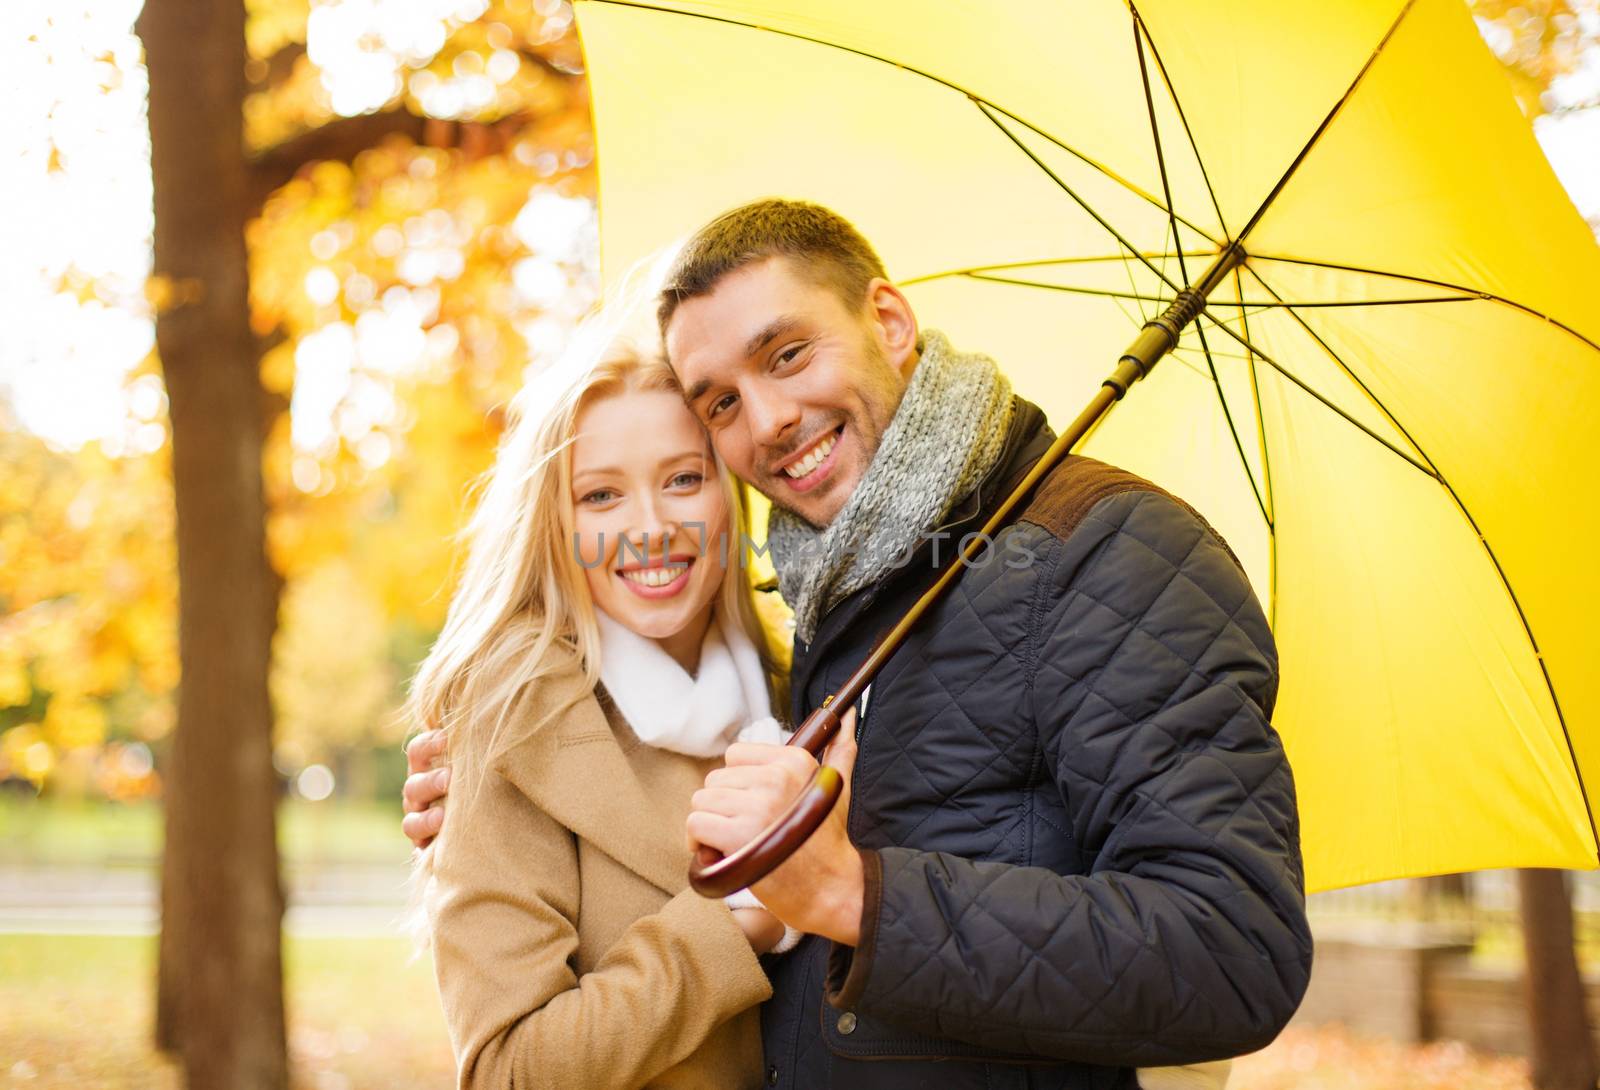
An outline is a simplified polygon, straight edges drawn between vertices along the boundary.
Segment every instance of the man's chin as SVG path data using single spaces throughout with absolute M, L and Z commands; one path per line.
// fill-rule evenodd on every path
M 816 530 L 825 530 L 843 507 L 843 502 L 835 499 L 834 489 L 825 487 L 799 497 L 782 480 L 770 479 L 763 482 L 758 488 L 774 508 L 783 510 L 799 518 Z
M 829 521 L 831 523 L 831 518 L 823 522 L 818 521 L 813 512 L 801 508 L 769 493 L 764 493 L 775 509 L 781 510 L 800 519 L 817 531 L 825 530 Z

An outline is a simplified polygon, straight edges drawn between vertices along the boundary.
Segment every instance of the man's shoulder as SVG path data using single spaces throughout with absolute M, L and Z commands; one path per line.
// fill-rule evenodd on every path
M 1156 484 L 1134 473 L 1087 456 L 1069 454 L 1045 475 L 1034 489 L 1018 519 L 1040 527 L 1060 539 L 1068 538 L 1093 508 L 1106 499 L 1129 492 L 1153 492 L 1183 504 Z
M 1240 563 L 1227 543 L 1197 510 L 1185 501 L 1153 482 L 1125 469 L 1082 455 L 1068 455 L 1039 482 L 1017 520 L 1035 525 L 1064 542 L 1080 527 L 1091 511 L 1108 500 L 1131 493 L 1158 495 L 1196 522 L 1219 543 L 1236 565 Z

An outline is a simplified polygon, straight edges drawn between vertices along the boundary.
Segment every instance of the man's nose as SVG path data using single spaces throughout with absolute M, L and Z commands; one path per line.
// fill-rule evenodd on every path
M 759 389 L 745 392 L 743 396 L 752 440 L 759 446 L 770 446 L 778 443 L 799 420 L 801 416 L 798 405 L 791 399 Z

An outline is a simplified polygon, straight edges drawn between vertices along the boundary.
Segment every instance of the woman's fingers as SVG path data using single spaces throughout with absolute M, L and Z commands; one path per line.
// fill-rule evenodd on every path
M 442 827 L 444 818 L 444 810 L 442 806 L 415 813 L 407 813 L 402 821 L 402 831 L 414 844 L 419 849 L 425 849 L 438 834 Z
M 405 747 L 409 773 L 423 772 L 432 769 L 436 760 L 445 756 L 447 749 L 447 734 L 441 730 L 429 730 L 417 734 Z
M 449 766 L 435 768 L 447 755 L 447 733 L 441 730 L 429 730 L 416 735 L 405 747 L 409 774 L 402 788 L 403 811 L 402 832 L 419 849 L 426 848 L 439 833 L 444 819 L 443 800 L 448 790 L 450 775 Z
M 408 776 L 402 788 L 403 808 L 406 813 L 415 813 L 423 811 L 444 798 L 447 793 L 451 772 L 449 767 L 427 771 L 417 771 Z

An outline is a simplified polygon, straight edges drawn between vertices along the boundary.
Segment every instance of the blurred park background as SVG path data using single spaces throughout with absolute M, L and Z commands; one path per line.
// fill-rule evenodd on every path
M 598 291 L 594 160 L 586 83 L 570 5 L 557 0 L 233 0 L 234 19 L 142 18 L 138 0 L 0 4 L 0 75 L 8 118 L 0 140 L 0 730 L 0 1086 L 215 1086 L 198 1055 L 287 1041 L 291 1085 L 316 1088 L 450 1086 L 454 1073 L 429 966 L 400 933 L 410 849 L 399 833 L 403 686 L 443 620 L 472 480 L 490 463 L 511 392 L 554 357 Z M 1232 1088 L 1564 1087 L 1573 1048 L 1593 1056 L 1593 1027 L 1570 1015 L 1574 971 L 1600 972 L 1600 885 L 1587 873 L 1555 885 L 1566 904 L 1529 910 L 1525 877 L 1495 873 L 1394 883 L 1314 897 L 1319 966 L 1303 1015 L 1276 1045 L 1236 1066 Z M 1600 233 L 1600 3 L 1585 0 L 1476 0 L 1477 24 L 1573 201 Z M 218 110 L 207 139 L 163 144 L 147 71 L 189 50 L 239 59 L 238 93 L 197 84 L 176 107 Z M 233 326 L 176 328 L 167 360 L 157 351 L 157 319 L 189 307 Z M 219 972 L 238 983 L 237 1002 L 184 1005 L 184 988 Z M 157 275 L 162 247 L 203 251 L 204 281 Z M 179 703 L 180 580 L 192 672 Z M 207 228 L 206 209 L 240 224 L 237 243 Z M 217 756 L 255 752 L 266 774 L 233 769 Z M 283 908 L 282 946 L 268 923 Z M 191 543 L 179 572 L 180 524 Z

